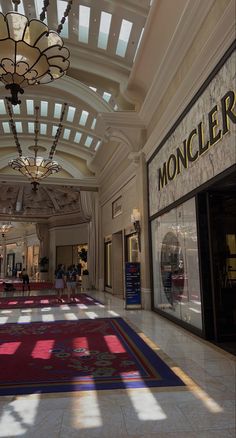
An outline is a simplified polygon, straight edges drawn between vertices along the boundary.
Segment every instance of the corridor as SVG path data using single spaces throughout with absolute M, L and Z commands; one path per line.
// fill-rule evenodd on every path
M 10 310 L 0 309 L 0 324 L 19 323 L 64 321 L 73 321 L 82 319 L 111 318 L 120 316 L 132 326 L 157 354 L 164 358 L 172 369 L 185 383 L 186 387 L 121 389 L 47 394 L 37 393 L 28 395 L 4 396 L 0 397 L 0 437 L 5 438 L 15 437 L 86 438 L 155 438 L 185 438 L 235 437 L 235 357 L 188 332 L 151 311 L 137 310 L 124 310 L 124 301 L 104 292 L 92 291 L 88 294 L 105 305 L 98 305 L 77 307 L 66 304 L 56 307 L 26 308 Z

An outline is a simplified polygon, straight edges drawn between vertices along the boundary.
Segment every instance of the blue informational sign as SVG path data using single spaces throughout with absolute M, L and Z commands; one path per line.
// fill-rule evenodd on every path
M 130 306 L 134 307 L 135 306 L 141 307 L 141 286 L 140 267 L 140 263 L 136 262 L 126 262 L 125 269 L 125 274 L 126 296 L 126 307 Z

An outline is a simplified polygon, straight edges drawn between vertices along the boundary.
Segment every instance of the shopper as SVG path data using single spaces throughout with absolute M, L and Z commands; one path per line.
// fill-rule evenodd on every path
M 25 268 L 24 270 L 23 268 L 21 276 L 22 280 L 22 284 L 23 296 L 24 294 L 25 287 L 27 288 L 28 292 L 28 297 L 30 294 L 30 287 L 29 276 Z
M 64 290 L 65 284 L 64 278 L 65 276 L 65 272 L 62 265 L 60 263 L 55 271 L 55 289 L 57 290 L 58 300 L 60 302 L 62 302 L 62 295 Z

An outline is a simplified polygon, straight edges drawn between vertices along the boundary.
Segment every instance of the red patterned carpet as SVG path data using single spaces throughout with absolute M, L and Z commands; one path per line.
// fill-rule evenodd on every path
M 126 388 L 149 387 L 184 386 L 184 384 L 163 361 L 137 334 L 122 318 L 101 318 L 93 320 L 86 319 L 77 321 L 22 323 L 5 324 L 0 327 L 0 395 L 21 394 L 26 394 L 38 392 L 56 392 Z
M 63 304 L 68 304 L 67 296 L 62 296 L 62 300 L 60 303 L 56 295 L 46 295 L 44 296 L 33 296 L 25 297 L 27 296 L 7 297 L 0 297 L 0 309 L 28 308 L 43 307 L 49 306 L 52 307 L 59 306 Z M 86 294 L 82 293 L 75 296 L 70 301 L 70 305 L 76 305 L 80 307 L 95 305 L 102 305 L 101 303 Z

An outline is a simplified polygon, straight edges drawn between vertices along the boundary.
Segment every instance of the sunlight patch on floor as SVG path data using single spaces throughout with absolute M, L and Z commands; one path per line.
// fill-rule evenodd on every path
M 73 313 L 66 313 L 65 315 L 65 319 L 68 320 L 77 320 L 78 319 L 77 315 L 76 315 Z
M 55 321 L 55 318 L 53 314 L 49 314 L 45 315 L 42 315 L 42 321 L 45 322 L 50 322 Z
M 28 426 L 34 425 L 37 414 L 38 408 L 40 401 L 40 394 L 34 394 L 31 396 L 25 397 L 20 399 L 16 399 L 12 401 L 4 407 L 2 415 L 0 419 L 0 437 L 8 437 L 10 429 L 10 436 L 23 436 L 23 434 L 27 432 Z
M 208 410 L 209 412 L 214 413 L 218 413 L 223 412 L 223 410 L 219 404 L 206 393 L 208 392 L 205 391 L 198 385 L 177 366 L 170 367 L 174 373 L 178 375 L 188 388 L 193 393 L 195 397 L 199 399 L 202 403 Z
M 100 316 L 98 315 L 94 312 L 85 312 L 86 316 L 88 316 L 89 319 L 94 319 Z
M 142 396 L 137 396 L 137 393 L 134 393 L 130 392 L 129 395 L 131 402 L 139 420 L 146 421 L 158 421 L 167 419 L 167 417 L 163 410 L 151 392 L 147 387 L 144 395 L 142 391 Z
M 18 322 L 18 323 L 22 323 L 31 322 L 31 316 L 29 315 L 21 315 L 20 317 L 19 315 Z
M 75 407 L 73 418 L 73 427 L 77 429 L 85 429 L 101 427 L 103 423 L 98 401 L 96 391 L 94 391 L 89 394 L 89 397 L 82 397 L 78 400 L 79 399 L 74 399 Z M 80 413 L 78 416 L 78 409 Z M 79 401 L 79 406 L 78 404 Z

